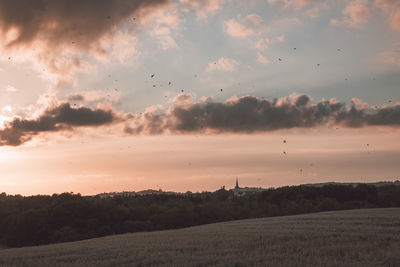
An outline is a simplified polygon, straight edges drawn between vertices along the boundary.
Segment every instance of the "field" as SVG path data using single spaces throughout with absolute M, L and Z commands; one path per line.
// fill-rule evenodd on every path
M 0 249 L 0 266 L 7 266 L 400 266 L 400 208 L 386 208 L 327 212 L 302 215 L 244 220 L 212 224 L 176 230 L 118 235 L 82 241 L 43 246 L 12 249 Z

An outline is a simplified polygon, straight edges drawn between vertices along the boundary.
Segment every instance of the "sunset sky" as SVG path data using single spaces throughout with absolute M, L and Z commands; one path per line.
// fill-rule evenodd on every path
M 79 192 L 85 195 L 116 191 L 137 191 L 149 188 L 176 191 L 213 191 L 221 187 L 232 188 L 237 176 L 241 186 L 271 187 L 320 182 L 368 182 L 400 179 L 400 1 L 394 0 L 174 0 L 0 0 L 0 192 L 25 195 Z

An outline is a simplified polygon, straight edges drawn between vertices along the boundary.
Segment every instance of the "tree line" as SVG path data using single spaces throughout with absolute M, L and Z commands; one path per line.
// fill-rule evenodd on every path
M 388 207 L 400 207 L 400 186 L 390 185 L 379 187 L 363 184 L 357 186 L 345 185 L 326 185 L 321 187 L 305 186 L 290 186 L 267 190 L 238 197 L 234 195 L 233 191 L 222 188 L 214 192 L 208 192 L 188 194 L 156 194 L 102 198 L 98 196 L 83 196 L 79 194 L 67 193 L 24 197 L 19 195 L 0 194 L 0 246 L 13 247 L 29 246 L 87 239 L 109 235 L 143 231 L 149 231 L 179 228 L 209 223 L 240 219 L 300 214 L 324 211 L 350 209 Z

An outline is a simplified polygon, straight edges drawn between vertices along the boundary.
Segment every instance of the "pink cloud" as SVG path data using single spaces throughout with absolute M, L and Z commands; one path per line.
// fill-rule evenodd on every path
M 237 61 L 233 59 L 221 57 L 218 61 L 209 63 L 206 69 L 207 72 L 218 71 L 233 71 L 238 64 L 238 62 Z
M 374 6 L 378 9 L 379 9 L 383 12 L 384 16 L 388 18 L 388 23 L 392 29 L 396 30 L 400 30 L 400 1 L 396 0 L 376 0 Z
M 231 36 L 236 37 L 243 38 L 251 35 L 254 34 L 256 29 L 260 29 L 262 26 L 262 21 L 263 21 L 261 17 L 255 14 L 249 14 L 249 15 L 243 18 L 238 17 L 238 20 L 232 19 L 228 20 L 224 22 L 224 29 L 227 34 Z
M 260 53 L 258 53 L 257 56 L 257 62 L 258 62 L 265 65 L 270 63 L 270 62 L 265 56 Z
M 392 28 L 396 30 L 400 30 L 400 9 L 397 9 L 394 13 L 391 18 L 391 22 L 390 23 Z
M 238 37 L 241 38 L 246 37 L 253 34 L 254 32 L 254 30 L 248 25 L 243 24 L 233 19 L 229 20 L 224 22 L 224 29 L 227 34 L 234 37 Z
M 283 43 L 285 40 L 285 36 L 283 35 L 281 35 L 274 38 L 262 38 L 258 40 L 258 41 L 254 43 L 254 48 L 259 51 L 264 51 L 269 48 L 270 45 L 273 45 L 277 43 Z
M 267 1 L 270 5 L 274 5 L 281 4 L 283 10 L 284 9 L 292 9 L 296 11 L 305 10 L 303 14 L 311 18 L 314 18 L 318 17 L 320 12 L 324 9 L 328 9 L 329 7 L 328 3 L 324 0 L 267 0 Z
M 254 25 L 257 26 L 261 26 L 263 20 L 259 15 L 253 14 L 251 14 L 246 17 L 246 20 L 250 22 Z
M 262 51 L 268 49 L 269 45 L 271 42 L 272 41 L 268 38 L 263 38 L 259 40 L 254 44 L 254 45 L 256 49 Z
M 226 1 L 227 0 L 180 0 L 180 2 L 183 6 L 183 8 L 186 12 L 195 11 L 198 19 L 204 19 L 208 17 L 208 15 L 212 15 L 222 8 Z
M 400 44 L 396 44 L 398 45 L 394 45 L 392 49 L 386 51 L 379 54 L 379 57 L 381 61 L 387 64 L 395 66 L 400 68 Z
M 310 8 L 305 11 L 304 10 L 304 14 L 311 18 L 315 18 L 319 16 L 320 12 L 323 10 L 329 9 L 329 5 L 325 2 L 319 2 L 318 5 L 314 5 L 314 7 Z
M 397 0 L 377 0 L 374 2 L 378 5 L 389 7 L 392 7 L 398 4 L 400 2 Z
M 354 28 L 358 27 L 367 22 L 369 18 L 372 14 L 371 8 L 369 4 L 368 0 L 354 0 L 347 4 L 347 5 L 342 12 L 343 15 L 344 16 L 338 19 L 332 19 L 331 22 L 332 25 L 339 26 L 343 25 Z
M 174 33 L 178 30 L 181 22 L 180 16 L 179 5 L 170 3 L 167 8 L 162 8 L 152 12 L 146 19 L 141 21 L 142 26 L 148 26 L 150 32 L 159 42 L 160 47 L 162 50 L 166 50 L 178 47 L 174 37 Z

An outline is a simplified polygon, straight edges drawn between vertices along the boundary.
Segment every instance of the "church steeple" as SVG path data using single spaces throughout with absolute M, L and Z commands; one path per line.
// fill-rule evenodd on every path
M 236 178 L 236 184 L 235 189 L 239 189 L 238 180 L 238 178 Z

